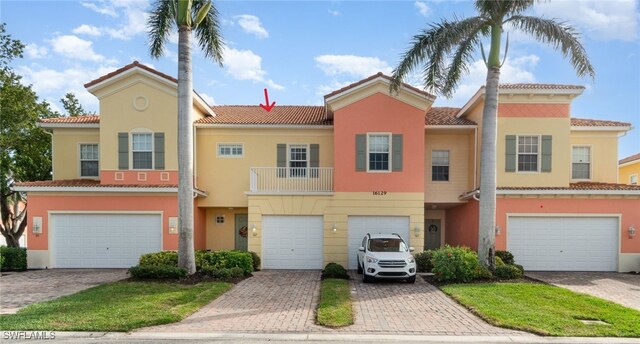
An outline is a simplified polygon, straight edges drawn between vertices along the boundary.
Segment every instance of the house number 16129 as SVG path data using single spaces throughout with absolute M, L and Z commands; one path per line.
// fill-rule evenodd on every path
M 373 195 L 386 195 L 387 193 L 387 191 L 373 191 Z

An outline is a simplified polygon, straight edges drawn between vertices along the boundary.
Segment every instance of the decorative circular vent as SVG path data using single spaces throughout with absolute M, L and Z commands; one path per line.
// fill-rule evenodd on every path
M 147 109 L 149 105 L 149 103 L 148 99 L 144 96 L 139 95 L 134 98 L 133 102 L 133 106 L 135 110 L 139 111 L 143 111 Z

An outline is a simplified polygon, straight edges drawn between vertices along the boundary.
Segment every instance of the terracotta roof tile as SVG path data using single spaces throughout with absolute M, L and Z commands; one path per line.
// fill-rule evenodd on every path
M 440 125 L 476 125 L 476 123 L 472 121 L 465 118 L 459 118 L 455 116 L 460 110 L 460 108 L 444 107 L 431 107 L 425 115 L 425 125 L 437 126 Z
M 39 122 L 44 123 L 62 123 L 77 124 L 81 124 L 100 123 L 100 115 L 81 115 L 83 116 L 69 117 L 69 116 L 53 118 L 48 118 L 39 120 Z
M 571 126 L 594 127 L 603 127 L 609 126 L 620 127 L 631 126 L 631 123 L 614 121 L 606 120 L 584 119 L 578 118 L 571 118 Z
M 86 89 L 108 79 L 113 77 L 119 74 L 135 67 L 138 67 L 156 75 L 166 79 L 172 82 L 177 83 L 177 79 L 138 62 L 137 60 L 133 62 L 105 75 L 91 81 L 83 85 Z
M 287 125 L 332 125 L 332 120 L 326 119 L 325 106 L 302 106 L 276 105 L 269 113 L 259 106 L 241 105 L 223 105 L 221 106 L 213 106 L 212 108 L 216 115 L 215 117 L 211 116 L 197 120 L 196 123 L 217 124 L 240 124 Z
M 552 190 L 591 190 L 595 191 L 599 190 L 612 191 L 626 190 L 633 191 L 640 191 L 640 185 L 633 185 L 610 183 L 588 182 L 578 182 L 576 183 L 571 183 L 569 187 L 498 187 L 497 190 Z
M 106 187 L 147 188 L 177 188 L 177 185 L 173 184 L 100 184 L 100 180 L 84 179 L 72 179 L 68 180 L 58 180 L 36 181 L 16 183 L 15 186 L 28 187 L 103 187 L 108 188 Z
M 499 87 L 501 89 L 521 89 L 544 90 L 559 90 L 557 89 L 568 90 L 573 89 L 582 90 L 586 87 L 579 85 L 557 84 L 526 83 L 506 83 L 504 84 L 500 84 Z
M 360 85 L 380 77 L 390 81 L 392 80 L 390 76 L 385 75 L 381 72 L 378 73 L 366 78 L 353 83 L 332 92 L 324 96 L 325 100 L 326 99 L 335 95 L 343 92 Z M 403 87 L 405 87 L 433 99 L 437 97 L 425 91 L 405 83 L 403 83 Z
M 640 153 L 638 153 L 633 155 L 632 155 L 628 157 L 624 158 L 619 161 L 619 164 L 622 164 L 630 162 L 637 160 L 640 160 Z

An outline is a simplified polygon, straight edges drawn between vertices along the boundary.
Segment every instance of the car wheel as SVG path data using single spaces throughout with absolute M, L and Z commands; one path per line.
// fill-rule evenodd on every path
M 359 257 L 357 260 L 357 272 L 358 274 L 362 274 L 363 273 L 363 269 L 359 261 Z
M 416 275 L 414 275 L 406 279 L 406 282 L 409 283 L 415 283 L 416 279 Z

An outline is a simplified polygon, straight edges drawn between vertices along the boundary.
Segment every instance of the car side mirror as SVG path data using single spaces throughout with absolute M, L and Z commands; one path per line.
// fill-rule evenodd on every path
M 365 252 L 365 248 L 364 247 L 360 247 L 357 249 L 361 252 Z
M 414 252 L 415 250 L 415 248 L 413 247 L 409 247 L 409 252 Z

